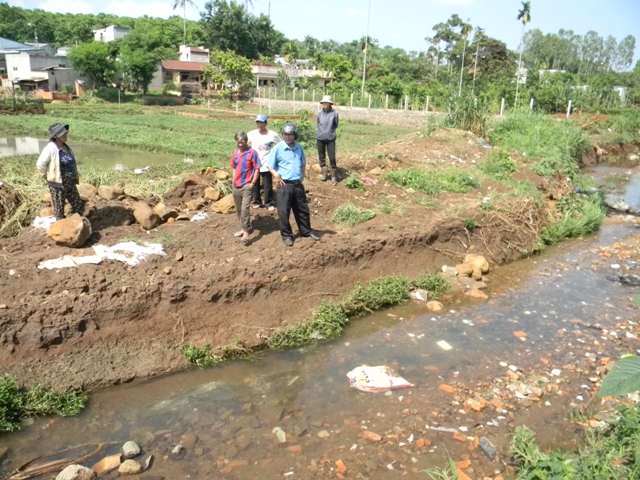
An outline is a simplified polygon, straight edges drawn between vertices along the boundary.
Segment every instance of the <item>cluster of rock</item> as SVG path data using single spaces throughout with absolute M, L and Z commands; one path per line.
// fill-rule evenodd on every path
M 150 467 L 153 457 L 150 453 L 142 454 L 140 447 L 134 441 L 129 441 L 124 444 L 120 453 L 105 457 L 90 468 L 75 464 L 68 466 L 56 476 L 56 480 L 92 480 L 96 478 L 102 477 L 113 471 L 117 470 L 120 475 L 131 475 L 140 473 L 146 470 Z
M 454 284 L 453 286 L 463 290 L 464 294 L 471 297 L 485 300 L 489 298 L 482 290 L 486 289 L 485 274 L 489 272 L 490 268 L 488 261 L 482 255 L 472 254 L 465 255 L 464 262 L 453 267 L 445 265 L 442 268 L 442 276 Z M 429 301 L 429 291 L 421 289 L 416 289 L 410 293 L 411 298 L 418 301 L 425 302 L 428 310 L 438 314 L 443 311 L 444 307 L 442 303 L 438 301 Z
M 163 223 L 169 223 L 182 220 L 191 220 L 190 212 L 200 211 L 209 206 L 212 212 L 226 214 L 236 212 L 232 194 L 224 196 L 221 190 L 212 186 L 229 179 L 230 174 L 226 171 L 209 168 L 197 174 L 188 174 L 178 186 L 167 191 L 163 196 L 169 199 L 167 203 L 153 199 L 144 201 L 124 193 L 124 185 L 119 184 L 114 186 L 101 185 L 98 189 L 89 184 L 81 183 L 76 186 L 82 200 L 87 202 L 83 216 L 76 214 L 54 223 L 47 232 L 48 236 L 58 243 L 70 247 L 80 247 L 88 240 L 92 233 L 89 217 L 96 213 L 95 202 L 99 199 L 110 202 L 120 202 L 123 208 L 130 212 L 137 223 L 147 230 L 153 229 Z M 53 216 L 53 209 L 49 206 L 40 210 L 39 217 Z M 47 192 L 42 199 L 51 206 L 51 195 Z M 66 204 L 66 214 L 70 213 L 70 205 Z

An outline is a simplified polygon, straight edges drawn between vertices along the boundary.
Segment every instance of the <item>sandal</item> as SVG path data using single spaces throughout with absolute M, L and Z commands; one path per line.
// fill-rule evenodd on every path
M 234 233 L 234 237 L 241 237 L 245 234 L 244 233 L 241 229 L 240 231 L 238 231 Z
M 241 241 L 245 243 L 247 243 L 248 242 L 250 238 L 249 235 L 244 235 L 243 237 L 242 235 Z

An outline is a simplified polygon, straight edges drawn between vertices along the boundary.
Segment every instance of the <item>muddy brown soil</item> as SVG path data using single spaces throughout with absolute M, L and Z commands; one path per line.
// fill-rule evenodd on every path
M 478 204 L 499 187 L 488 182 L 466 194 L 443 194 L 434 208 L 420 195 L 389 184 L 371 170 L 447 164 L 473 169 L 488 151 L 466 132 L 444 131 L 429 138 L 411 138 L 381 146 L 361 157 L 339 159 L 344 178 L 350 170 L 368 183 L 365 191 L 347 188 L 343 180 L 336 186 L 320 181 L 312 170 L 306 183 L 314 230 L 323 238 L 318 242 L 299 237 L 290 249 L 280 239 L 276 212 L 252 209 L 254 233 L 248 246 L 232 236 L 237 226 L 236 216 L 209 213 L 204 221 L 166 223 L 149 232 L 136 224 L 126 225 L 128 216 L 121 206 L 94 199 L 93 237 L 82 249 L 63 248 L 29 226 L 19 236 L 0 240 L 0 367 L 25 383 L 40 381 L 47 385 L 95 388 L 182 369 L 188 366 L 179 349 L 186 343 L 224 345 L 239 342 L 250 348 L 260 348 L 273 329 L 307 319 L 322 300 L 337 301 L 358 283 L 386 275 L 399 274 L 412 278 L 430 269 L 436 271 L 444 264 L 458 264 L 466 253 L 483 253 L 493 266 L 512 261 L 535 246 L 537 229 L 532 227 L 530 214 L 509 218 L 481 210 Z M 90 255 L 96 243 L 112 245 L 124 239 L 164 242 L 166 255 L 152 257 L 135 267 L 114 261 L 57 270 L 38 270 L 38 262 L 66 255 Z M 348 229 L 330 221 L 337 206 L 348 201 L 365 208 L 373 208 L 390 201 L 394 211 Z M 522 174 L 544 188 L 550 188 L 530 173 Z M 468 230 L 468 219 L 476 219 L 478 228 Z M 541 219 L 545 214 L 544 209 L 533 211 Z

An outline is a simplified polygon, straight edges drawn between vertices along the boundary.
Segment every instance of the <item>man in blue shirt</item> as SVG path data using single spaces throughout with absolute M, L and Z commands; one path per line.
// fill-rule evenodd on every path
M 294 246 L 293 234 L 289 218 L 292 209 L 301 236 L 317 240 L 321 239 L 311 230 L 309 209 L 306 195 L 303 184 L 306 159 L 302 147 L 297 141 L 297 126 L 292 123 L 286 123 L 281 130 L 284 140 L 276 145 L 272 150 L 266 163 L 272 175 L 276 190 L 276 201 L 279 218 L 281 236 L 286 246 Z

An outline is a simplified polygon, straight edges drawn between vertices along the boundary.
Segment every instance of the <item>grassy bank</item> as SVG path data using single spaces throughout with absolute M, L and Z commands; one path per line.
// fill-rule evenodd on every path
M 311 318 L 287 327 L 273 330 L 265 340 L 266 347 L 277 350 L 301 347 L 321 340 L 337 338 L 352 318 L 385 308 L 405 303 L 409 300 L 411 290 L 420 288 L 428 291 L 430 299 L 437 299 L 450 288 L 448 282 L 442 277 L 432 272 L 428 272 L 411 281 L 401 276 L 392 276 L 375 279 L 368 282 L 356 284 L 351 293 L 338 303 L 322 302 Z M 250 351 L 238 344 L 216 348 L 207 343 L 200 347 L 187 343 L 180 349 L 189 362 L 200 367 L 214 365 L 233 358 L 246 358 Z
M 20 430 L 22 420 L 29 417 L 54 415 L 65 416 L 72 416 L 77 414 L 85 407 L 88 397 L 78 390 L 59 391 L 45 388 L 39 384 L 35 384 L 28 388 L 23 388 L 19 386 L 15 379 L 8 375 L 4 375 L 0 380 L 0 432 Z

